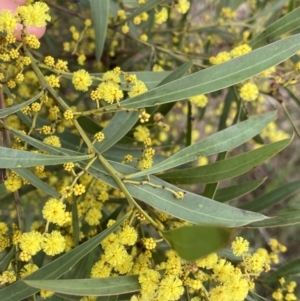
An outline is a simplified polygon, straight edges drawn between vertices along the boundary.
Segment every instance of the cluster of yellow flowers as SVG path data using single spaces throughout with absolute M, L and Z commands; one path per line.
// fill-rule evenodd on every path
M 172 70 L 176 65 L 168 55 L 174 52 L 175 57 L 184 61 L 202 53 L 205 46 L 211 56 L 210 44 L 219 50 L 223 40 L 215 34 L 198 34 L 197 24 L 186 15 L 191 8 L 191 0 L 176 0 L 171 3 L 159 3 L 151 12 L 143 12 L 129 20 L 130 12 L 127 5 L 122 5 L 110 19 L 106 43 L 108 47 L 100 61 L 90 64 L 90 58 L 95 52 L 95 32 L 90 18 L 86 18 L 81 27 L 77 24 L 66 28 L 62 33 L 70 35 L 70 40 L 65 40 L 62 46 L 64 53 L 59 60 L 56 56 L 36 54 L 41 47 L 40 37 L 30 32 L 31 27 L 43 27 L 51 20 L 49 5 L 39 1 L 18 7 L 16 11 L 0 10 L 0 90 L 5 92 L 5 106 L 12 106 L 38 95 L 17 113 L 7 117 L 5 123 L 8 129 L 14 130 L 11 148 L 38 154 L 48 154 L 29 145 L 28 138 L 37 137 L 46 147 L 62 153 L 72 144 L 72 151 L 82 151 L 89 155 L 95 154 L 83 169 L 81 163 L 67 162 L 59 169 L 38 165 L 27 170 L 35 176 L 45 181 L 51 188 L 59 192 L 59 196 L 50 198 L 40 191 L 29 191 L 22 206 L 35 209 L 31 212 L 36 219 L 27 230 L 10 222 L 18 215 L 9 205 L 4 215 L 9 222 L 0 222 L 0 252 L 6 252 L 10 246 L 16 250 L 14 260 L 19 263 L 19 269 L 12 262 L 0 275 L 0 285 L 8 285 L 39 270 L 34 258 L 39 252 L 48 258 L 68 252 L 80 243 L 98 234 L 104 228 L 103 221 L 107 214 L 123 203 L 125 194 L 88 174 L 89 168 L 97 156 L 92 150 L 109 138 L 104 129 L 116 112 L 137 111 L 138 119 L 127 138 L 132 142 L 133 151 L 126 149 L 119 158 L 119 162 L 130 164 L 143 171 L 152 167 L 158 153 L 168 156 L 180 149 L 174 142 L 180 135 L 177 116 L 188 115 L 187 108 L 180 102 L 174 108 L 175 114 L 163 115 L 144 108 L 126 109 L 121 105 L 124 98 L 128 100 L 148 91 L 149 85 L 131 72 L 122 71 L 133 62 L 137 62 L 136 70 L 144 70 L 145 63 L 151 71 Z M 249 242 L 241 237 L 236 237 L 231 246 L 235 260 L 226 259 L 214 253 L 193 262 L 188 262 L 180 258 L 175 251 L 167 247 L 159 232 L 149 227 L 149 220 L 140 212 L 124 223 L 118 231 L 107 236 L 99 247 L 100 256 L 91 268 L 90 278 L 99 278 L 126 275 L 137 275 L 141 290 L 131 297 L 130 301 L 177 301 L 187 292 L 191 301 L 243 301 L 255 287 L 255 282 L 262 273 L 270 271 L 271 265 L 279 263 L 279 254 L 286 251 L 286 247 L 273 238 L 269 243 L 270 251 L 260 248 L 255 251 L 249 251 Z M 267 70 L 255 78 L 238 85 L 239 96 L 246 104 L 260 110 L 263 106 L 260 98 L 261 82 L 269 84 L 273 79 L 280 84 L 288 83 L 279 76 L 275 77 L 276 67 Z M 229 51 L 221 51 L 208 59 L 196 59 L 193 68 L 204 67 L 208 60 L 211 65 L 217 65 L 253 51 L 248 43 L 249 32 L 230 26 L 228 30 L 236 34 L 240 43 Z M 127 46 L 123 37 L 128 37 L 144 47 L 151 47 L 151 58 L 148 51 L 122 65 L 117 57 L 124 57 L 123 48 Z M 279 288 L 271 295 L 275 301 L 294 301 L 296 283 L 281 279 Z M 7 191 L 15 192 L 23 187 L 25 192 L 30 182 L 13 171 L 9 171 L 4 184 Z M 188 98 L 193 115 L 205 110 L 210 96 L 202 94 Z M 272 141 L 285 138 L 286 134 L 278 129 L 273 122 L 260 135 Z M 163 213 L 151 209 L 159 225 L 169 222 L 172 229 L 184 223 Z M 187 17 L 192 28 L 171 32 L 165 31 L 167 20 L 173 20 L 175 28 L 181 19 Z M 237 12 L 225 7 L 221 11 L 220 24 L 237 18 Z M 230 123 L 236 115 L 237 105 L 232 104 L 226 123 Z M 175 200 L 184 200 L 185 191 L 173 192 Z M 43 289 L 40 293 L 42 298 L 50 298 L 54 293 Z M 200 137 L 199 129 L 192 129 L 192 142 Z M 224 107 L 223 103 L 212 113 L 220 117 Z M 58 38 L 62 35 L 54 21 L 52 29 Z M 165 151 L 155 147 L 168 141 L 170 145 Z M 293 72 L 300 71 L 300 61 L 292 65 Z M 206 125 L 204 133 L 212 133 L 212 126 Z M 92 65 L 103 73 L 90 73 Z M 80 301 L 91 301 L 97 298 L 86 296 Z M 202 16 L 205 21 L 211 21 L 211 15 Z M 143 5 L 147 0 L 137 0 L 138 5 Z M 117 156 L 119 149 L 112 151 L 111 156 Z M 112 226 L 116 221 L 110 220 L 106 227 Z M 80 12 L 72 12 L 74 16 L 82 17 Z M 154 30 L 145 25 L 150 20 Z M 207 163 L 208 158 L 201 158 L 201 163 Z M 78 124 L 83 125 L 82 132 L 78 131 Z M 72 216 L 72 210 L 76 212 L 76 217 Z M 76 222 L 79 229 L 73 229 Z

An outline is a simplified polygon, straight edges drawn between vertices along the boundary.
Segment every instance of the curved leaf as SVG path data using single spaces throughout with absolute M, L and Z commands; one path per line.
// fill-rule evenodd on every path
M 2 109 L 0 109 L 0 118 L 4 118 L 14 113 L 19 111 L 23 108 L 29 105 L 39 98 L 44 92 L 45 91 L 41 91 L 41 92 L 37 94 L 37 95 L 30 99 L 26 101 L 16 105 Z
M 41 165 L 53 165 L 62 164 L 68 162 L 76 162 L 91 159 L 93 155 L 88 155 L 66 156 L 60 156 L 48 155 L 38 154 L 30 152 L 13 149 L 2 147 L 0 147 L 0 164 L 1 168 L 23 168 L 36 166 Z
M 264 162 L 289 145 L 293 138 L 289 138 L 259 148 L 252 151 L 210 164 L 193 168 L 181 169 L 165 173 L 159 176 L 159 177 L 168 182 L 178 184 L 188 184 L 207 183 L 211 183 L 235 177 L 248 171 Z
M 298 7 L 291 12 L 285 15 L 284 16 L 273 23 L 259 34 L 255 36 L 254 37 L 249 43 L 249 45 L 253 48 L 257 48 L 267 44 L 284 34 L 296 29 L 300 27 L 300 7 Z
M 126 276 L 108 277 L 96 279 L 72 279 L 50 280 L 24 280 L 25 283 L 30 286 L 39 289 L 43 289 L 69 295 L 92 296 L 108 296 L 121 294 L 138 291 L 140 290 L 140 285 L 138 281 L 138 275 L 129 275 L 131 276 Z
M 118 111 L 113 117 L 108 124 L 102 131 L 105 137 L 103 141 L 94 143 L 97 150 L 101 153 L 107 150 L 114 145 L 128 133 L 139 119 L 140 112 L 136 111 L 130 112 Z
M 249 225 L 246 227 L 253 228 L 266 228 L 279 227 L 290 226 L 295 225 L 300 223 L 300 210 L 292 210 L 294 211 L 282 212 L 278 213 L 276 217 L 268 219 L 268 220 L 256 222 Z
M 267 277 L 262 278 L 267 281 L 271 281 L 278 280 L 282 277 L 297 275 L 300 273 L 300 258 L 298 258 L 282 266 L 272 273 L 267 275 Z
M 151 183 L 158 186 L 157 189 L 146 184 L 140 185 L 140 179 L 138 179 L 129 183 L 124 182 L 124 184 L 131 195 L 135 198 L 161 211 L 183 220 L 187 221 L 193 224 L 204 225 L 212 225 L 228 227 L 237 227 L 245 225 L 251 222 L 262 220 L 268 217 L 264 216 L 264 215 L 247 211 L 241 210 L 184 190 L 165 182 L 154 176 L 150 176 L 149 179 Z M 90 174 L 113 187 L 118 188 L 115 182 L 99 162 L 94 162 L 92 166 L 88 169 Z M 112 167 L 122 174 L 126 174 L 134 172 L 137 169 L 114 162 L 109 161 Z M 173 193 L 164 189 L 164 187 L 176 191 L 182 191 L 186 193 L 183 200 L 176 199 Z M 82 163 L 82 168 L 85 168 Z
M 189 261 L 193 261 L 217 251 L 226 245 L 229 241 L 232 232 L 228 229 L 219 227 L 207 226 L 185 226 L 181 227 L 168 231 L 163 231 L 162 234 L 169 243 L 172 248 L 176 251 L 181 258 Z
M 250 78 L 269 68 L 278 64 L 295 54 L 300 48 L 300 33 L 265 46 L 239 57 L 233 59 L 222 64 L 214 66 L 187 76 L 149 91 L 121 102 L 123 108 L 139 108 L 160 105 L 164 103 L 173 102 L 185 99 L 198 94 L 204 94 L 225 88 Z M 106 108 L 115 107 L 115 105 L 111 105 Z
M 30 171 L 28 169 L 22 168 L 13 169 L 13 171 L 17 173 L 20 176 L 25 179 L 32 185 L 49 195 L 53 196 L 54 198 L 58 198 L 61 196 L 60 193 L 59 193 L 50 186 L 44 182 L 35 175 Z
M 106 36 L 108 23 L 109 13 L 109 0 L 90 0 L 92 19 L 95 32 L 96 42 L 96 57 L 98 61 L 100 60 L 103 50 Z
M 222 152 L 233 148 L 247 141 L 258 133 L 269 123 L 276 117 L 276 111 L 273 111 L 257 116 L 236 124 L 212 135 L 178 152 L 162 162 L 145 171 L 141 171 L 135 174 L 127 176 L 126 178 L 130 178 L 152 174 L 172 168 L 195 160 L 202 156 L 207 156 Z
M 262 184 L 266 179 L 266 178 L 262 179 L 247 182 L 236 185 L 231 186 L 217 190 L 214 199 L 219 202 L 226 202 L 240 197 L 254 190 Z
M 293 181 L 295 182 L 288 183 L 259 197 L 252 201 L 241 206 L 239 207 L 242 209 L 258 212 L 271 206 L 285 199 L 292 194 L 297 191 L 300 187 L 300 181 Z

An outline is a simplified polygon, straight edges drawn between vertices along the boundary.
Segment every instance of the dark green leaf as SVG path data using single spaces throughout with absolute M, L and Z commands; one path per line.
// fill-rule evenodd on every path
M 266 179 L 266 178 L 262 179 L 261 179 L 243 183 L 236 185 L 231 186 L 217 190 L 214 199 L 219 202 L 226 202 L 240 197 L 254 190 L 262 184 Z
M 209 226 L 184 226 L 173 230 L 161 232 L 170 245 L 178 254 L 182 258 L 189 261 L 193 261 L 217 251 L 226 245 L 229 241 L 231 235 L 231 231 L 225 228 Z
M 300 223 L 300 210 L 292 210 L 294 211 L 282 212 L 278 213 L 274 218 L 272 218 L 262 221 L 255 222 L 250 224 L 251 225 L 247 225 L 247 227 L 252 228 L 266 228 L 279 227 L 290 226 L 295 225 Z
M 210 164 L 193 168 L 181 169 L 165 173 L 159 176 L 165 181 L 177 184 L 188 184 L 207 183 L 211 183 L 235 177 L 248 171 L 261 164 L 289 145 L 293 138 L 283 140 L 259 148 L 249 152 Z
M 297 191 L 300 187 L 300 181 L 293 181 L 295 182 L 288 183 L 259 197 L 252 201 L 241 206 L 242 209 L 258 212 L 271 206 L 285 199 L 289 196 Z

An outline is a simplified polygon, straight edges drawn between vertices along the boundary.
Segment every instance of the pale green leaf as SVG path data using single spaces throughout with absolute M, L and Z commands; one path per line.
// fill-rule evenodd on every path
M 26 101 L 22 102 L 19 104 L 2 109 L 0 109 L 0 118 L 4 118 L 15 113 L 16 112 L 20 111 L 23 108 L 30 105 L 32 103 L 38 99 L 44 92 L 45 91 L 41 91 L 41 92 L 37 94 L 37 95 L 30 99 Z
M 62 164 L 68 162 L 76 162 L 91 159 L 93 155 L 64 156 L 60 156 L 48 155 L 38 154 L 31 152 L 12 149 L 4 147 L 0 147 L 0 166 L 3 168 L 24 168 L 36 166 L 41 165 L 53 165 Z
M 92 18 L 93 26 L 95 31 L 96 45 L 96 59 L 99 61 L 101 57 L 103 50 L 104 47 L 107 30 L 109 14 L 109 0 L 90 0 Z
M 196 160 L 201 156 L 207 156 L 219 153 L 231 149 L 240 145 L 256 135 L 269 123 L 276 117 L 276 111 L 273 111 L 257 116 L 236 124 L 230 127 L 216 133 L 178 152 L 162 162 L 145 171 L 142 171 L 130 176 L 130 178 L 147 175 L 170 169 L 177 166 Z
M 122 101 L 122 107 L 127 108 L 139 108 L 160 105 L 164 103 L 173 102 L 191 97 L 200 94 L 204 94 L 222 89 L 231 86 L 254 76 L 269 68 L 278 64 L 292 56 L 300 49 L 300 33 L 279 41 L 278 41 L 226 62 L 200 71 L 159 87 L 129 99 Z M 108 108 L 116 105 L 111 105 L 106 107 Z
M 245 225 L 251 222 L 262 220 L 268 217 L 261 214 L 251 212 L 235 208 L 201 196 L 178 188 L 154 176 L 149 177 L 151 183 L 158 185 L 157 189 L 148 185 L 139 185 L 141 179 L 139 179 L 135 182 L 128 183 L 124 182 L 125 185 L 130 194 L 135 198 L 157 209 L 162 212 L 169 214 L 182 220 L 185 220 L 193 224 L 204 225 L 214 225 L 228 227 L 237 227 Z M 113 187 L 118 188 L 115 182 L 99 162 L 94 162 L 89 169 L 90 174 Z M 125 165 L 109 161 L 113 168 L 122 174 L 126 174 L 134 172 L 136 169 Z M 164 186 L 177 192 L 180 191 L 186 192 L 183 200 L 178 200 L 171 192 L 164 189 Z M 83 163 L 80 167 L 84 168 Z
M 60 198 L 61 195 L 55 190 L 50 186 L 44 182 L 40 179 L 34 174 L 29 170 L 24 168 L 15 168 L 17 169 L 12 169 L 12 170 L 24 179 L 26 179 L 29 183 L 47 194 L 52 196 L 55 198 Z
M 30 286 L 39 289 L 43 289 L 52 291 L 64 294 L 86 296 L 109 296 L 139 291 L 140 290 L 140 286 L 137 275 L 129 275 L 131 276 L 126 276 L 108 277 L 96 279 L 72 279 L 50 280 L 24 280 L 25 283 Z
M 282 35 L 287 33 L 300 27 L 300 6 L 273 23 L 259 34 L 255 36 L 254 37 L 249 43 L 249 45 L 253 48 L 257 48 L 267 44 L 273 41 L 278 38 Z

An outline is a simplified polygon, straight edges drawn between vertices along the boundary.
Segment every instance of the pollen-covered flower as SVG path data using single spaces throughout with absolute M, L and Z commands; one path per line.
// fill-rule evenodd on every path
M 59 231 L 55 230 L 50 233 L 46 233 L 43 238 L 42 244 L 41 245 L 43 250 L 47 255 L 52 256 L 59 254 L 63 252 L 65 248 L 65 240 L 64 238 Z
M 222 52 L 218 53 L 216 57 L 210 57 L 210 59 L 209 60 L 212 65 L 215 65 L 223 63 L 231 59 L 232 58 L 230 54 L 230 53 L 223 51 L 225 52 Z
M 60 140 L 58 136 L 52 135 L 53 136 L 46 137 L 43 141 L 44 143 L 57 147 L 61 147 L 61 145 Z
M 203 94 L 199 94 L 201 95 L 192 96 L 194 97 L 189 98 L 189 101 L 202 108 L 206 106 L 208 102 L 207 96 Z
M 57 199 L 53 198 L 50 198 L 46 203 L 42 211 L 43 217 L 49 222 L 50 222 L 60 225 L 58 226 L 62 226 L 65 222 L 65 211 L 66 205 L 61 201 Z
M 4 9 L 0 11 L 0 32 L 13 33 L 17 26 L 17 22 L 16 19 L 13 14 L 12 11 Z
M 186 0 L 178 0 L 175 6 L 176 9 L 179 13 L 184 14 L 189 10 L 190 6 L 190 2 Z
M 245 101 L 253 101 L 257 99 L 259 92 L 259 91 L 256 85 L 252 83 L 246 83 L 240 88 L 240 92 L 239 93 L 241 98 Z
M 138 82 L 137 80 L 131 88 L 131 90 L 132 91 L 128 92 L 129 97 L 133 97 L 143 93 L 147 91 L 148 91 L 148 89 L 144 83 L 145 82 L 140 81 L 139 79 Z
M 31 263 L 27 263 L 29 264 L 24 265 L 20 272 L 21 279 L 22 278 L 24 278 L 28 276 L 39 269 L 37 265 Z
M 91 85 L 92 85 L 92 81 L 91 77 L 87 71 L 83 69 L 81 69 L 73 73 L 73 75 L 72 82 L 76 90 L 82 91 L 86 92 Z
M 252 49 L 249 45 L 245 44 L 243 44 L 241 45 L 236 47 L 230 51 L 230 54 L 232 58 L 234 58 L 245 54 L 251 51 Z
M 138 235 L 136 229 L 135 230 L 132 226 L 126 225 L 118 235 L 118 237 L 120 244 L 125 245 L 131 246 L 135 244 L 137 240 Z
M 160 11 L 156 12 L 155 17 L 155 23 L 157 24 L 161 24 L 165 22 L 168 18 L 168 13 L 167 9 L 163 7 Z
M 244 254 L 244 253 L 248 251 L 249 247 L 249 242 L 243 238 L 241 237 L 236 237 L 236 238 L 232 243 L 231 247 L 235 256 L 240 256 Z
M 20 6 L 17 8 L 17 12 L 20 17 L 20 21 L 26 26 L 32 26 L 39 27 L 46 26 L 46 22 L 51 20 L 51 18 L 49 14 L 49 8 L 47 4 L 43 2 L 36 2 L 33 4 L 29 5 L 25 6 L 25 5 Z
M 158 293 L 158 299 L 160 300 L 164 300 L 173 301 L 178 300 L 183 293 L 184 293 L 184 289 L 182 281 L 179 278 L 172 275 L 168 275 L 164 277 L 160 283 Z
M 22 185 L 22 181 L 21 177 L 17 176 L 9 176 L 4 182 L 4 184 L 7 190 L 13 192 L 19 189 Z
M 102 216 L 102 214 L 100 210 L 96 208 L 90 208 L 86 214 L 85 219 L 90 226 L 100 225 L 100 220 Z
M 35 255 L 37 252 L 41 250 L 42 237 L 41 233 L 40 233 L 36 231 L 33 231 L 29 232 L 23 233 L 21 237 L 19 242 L 20 246 L 21 249 L 31 255 Z
M 146 140 L 149 137 L 150 133 L 149 129 L 147 127 L 143 126 L 140 125 L 135 128 L 134 134 L 133 134 L 135 139 L 138 141 L 142 142 Z

